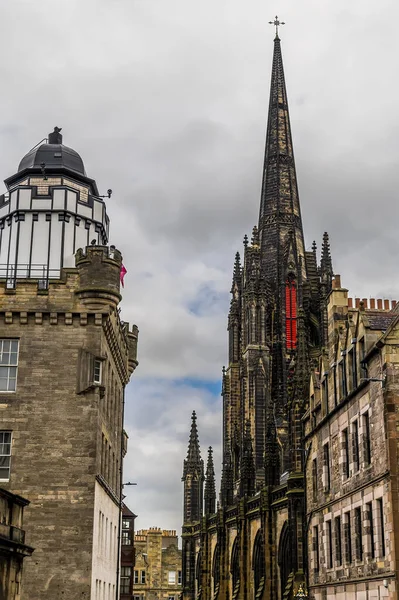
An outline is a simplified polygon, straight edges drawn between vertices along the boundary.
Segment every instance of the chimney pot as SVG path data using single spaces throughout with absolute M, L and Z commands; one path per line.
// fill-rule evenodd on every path
M 383 308 L 382 303 L 382 299 L 377 299 L 377 307 L 380 311 Z
M 375 309 L 375 300 L 376 299 L 372 298 L 370 300 L 370 309 Z

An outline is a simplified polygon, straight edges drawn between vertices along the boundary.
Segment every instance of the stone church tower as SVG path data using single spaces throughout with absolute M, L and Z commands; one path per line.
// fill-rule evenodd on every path
M 136 354 L 138 330 L 119 318 L 121 254 L 114 246 L 108 247 L 108 219 L 104 198 L 100 197 L 95 181 L 87 176 L 80 155 L 63 144 L 60 130 L 56 127 L 46 142 L 34 148 L 21 161 L 17 173 L 6 180 L 7 192 L 0 197 L 0 449 L 0 486 L 31 501 L 25 512 L 26 543 L 35 548 L 34 557 L 26 561 L 21 599 L 34 600 L 116 598 L 118 586 L 122 462 L 126 449 L 126 436 L 123 430 L 124 390 L 137 364 Z
M 332 272 L 328 235 L 324 234 L 321 265 L 317 265 L 316 244 L 310 252 L 305 249 L 280 38 L 275 34 L 269 108 L 258 226 L 253 227 L 251 242 L 245 235 L 243 257 L 236 253 L 233 271 L 231 307 L 228 318 L 229 362 L 223 373 L 223 463 L 219 511 L 210 508 L 195 518 L 185 510 L 183 530 L 183 582 L 185 599 L 215 599 L 236 598 L 241 600 L 289 598 L 306 584 L 305 508 L 304 499 L 304 457 L 302 420 L 308 401 L 311 361 L 320 351 L 327 321 L 326 298 L 331 288 Z M 184 506 L 193 502 L 192 490 L 185 485 Z M 197 442 L 195 470 L 199 473 L 201 459 Z

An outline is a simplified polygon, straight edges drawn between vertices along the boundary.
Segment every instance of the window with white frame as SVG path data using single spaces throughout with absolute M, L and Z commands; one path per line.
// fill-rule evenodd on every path
M 176 571 L 169 571 L 168 574 L 168 584 L 176 584 Z
M 96 384 L 101 384 L 102 380 L 102 361 L 98 359 L 94 359 L 94 365 L 93 382 Z
M 13 339 L 0 339 L 0 392 L 12 392 L 16 391 L 16 385 L 18 361 L 19 340 Z
M 143 569 L 141 572 L 140 584 L 145 584 L 146 582 L 146 573 Z
M 168 598 L 168 600 L 174 600 L 176 599 L 175 595 L 169 595 Z
M 5 481 L 9 480 L 10 476 L 11 447 L 11 441 L 12 435 L 11 431 L 0 431 L 0 481 Z

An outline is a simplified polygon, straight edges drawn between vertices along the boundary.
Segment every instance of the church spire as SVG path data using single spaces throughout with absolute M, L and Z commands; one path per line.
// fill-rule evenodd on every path
M 187 457 L 184 461 L 184 465 L 182 481 L 184 482 L 184 522 L 192 522 L 199 521 L 202 516 L 203 500 L 204 464 L 201 458 L 196 419 L 196 414 L 193 410 Z
M 287 96 L 280 39 L 276 33 L 274 44 L 268 119 L 259 220 L 259 230 L 261 239 L 262 259 L 266 276 L 272 283 L 281 283 L 283 263 L 288 241 L 288 236 L 292 232 L 295 245 L 292 252 L 297 268 L 299 257 L 304 257 L 304 242 L 295 165 Z M 276 17 L 275 24 L 277 28 L 281 24 Z M 303 270 L 306 263 L 303 259 Z
M 206 515 L 215 513 L 216 505 L 215 473 L 214 468 L 212 452 L 213 452 L 212 447 L 209 447 L 208 452 L 208 457 L 206 473 L 205 489 L 204 498 L 204 511 Z
M 322 281 L 326 283 L 330 288 L 332 283 L 333 271 L 332 260 L 330 250 L 329 236 L 327 232 L 324 232 L 323 237 L 322 249 L 321 256 L 321 273 Z

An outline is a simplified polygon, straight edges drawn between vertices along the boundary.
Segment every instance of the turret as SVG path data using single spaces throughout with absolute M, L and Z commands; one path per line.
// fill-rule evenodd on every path
M 84 248 L 90 244 L 105 246 L 108 242 L 108 234 L 109 222 L 104 201 L 100 196 L 95 181 L 87 177 L 82 159 L 76 151 L 62 144 L 61 128 L 55 128 L 46 140 L 33 148 L 20 162 L 17 173 L 6 179 L 7 193 L 0 196 L 0 228 L 1 234 L 0 257 L 0 278 L 7 278 L 7 288 L 15 287 L 17 279 L 36 279 L 41 281 L 41 289 L 47 287 L 50 279 L 59 279 L 62 267 L 73 267 L 75 263 L 74 256 L 79 248 Z

